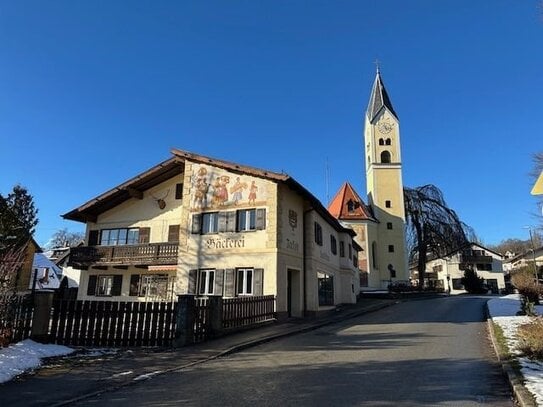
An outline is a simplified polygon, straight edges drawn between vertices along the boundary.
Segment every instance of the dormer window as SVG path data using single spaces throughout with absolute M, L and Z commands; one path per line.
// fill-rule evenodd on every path
M 359 203 L 350 199 L 347 203 L 347 209 L 349 213 L 352 213 L 356 210 L 355 209 L 359 207 Z

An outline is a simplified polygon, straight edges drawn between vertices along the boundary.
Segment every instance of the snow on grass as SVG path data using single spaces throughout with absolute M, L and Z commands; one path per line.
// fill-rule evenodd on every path
M 65 346 L 48 344 L 41 344 L 28 339 L 11 345 L 7 348 L 0 349 L 0 383 L 6 382 L 19 375 L 29 370 L 37 368 L 41 365 L 41 359 L 49 357 L 66 355 L 75 351 Z
M 494 299 L 488 301 L 489 312 L 493 322 L 499 325 L 503 331 L 510 353 L 517 358 L 521 367 L 521 372 L 525 380 L 525 386 L 535 397 L 538 406 L 543 406 L 543 363 L 522 357 L 518 347 L 518 339 L 517 332 L 519 326 L 530 322 L 532 318 L 528 316 L 517 316 L 516 313 L 521 310 L 520 296 L 516 294 L 506 296 Z M 535 310 L 538 315 L 543 315 L 543 306 L 536 306 Z

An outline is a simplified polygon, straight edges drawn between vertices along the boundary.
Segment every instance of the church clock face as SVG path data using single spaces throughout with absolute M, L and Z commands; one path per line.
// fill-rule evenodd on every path
M 391 132 L 393 128 L 393 126 L 390 122 L 386 121 L 381 121 L 377 126 L 380 133 L 385 134 L 387 134 Z

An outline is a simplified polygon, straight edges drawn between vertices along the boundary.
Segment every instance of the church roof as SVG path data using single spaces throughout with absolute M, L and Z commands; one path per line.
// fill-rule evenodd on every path
M 336 218 L 342 220 L 367 220 L 376 221 L 374 216 L 370 207 L 366 205 L 351 185 L 347 182 L 345 182 L 332 200 L 328 207 L 330 214 Z
M 398 119 L 398 117 L 392 106 L 392 104 L 383 83 L 380 73 L 378 69 L 376 76 L 367 110 L 367 115 L 371 123 L 385 106 L 395 118 Z

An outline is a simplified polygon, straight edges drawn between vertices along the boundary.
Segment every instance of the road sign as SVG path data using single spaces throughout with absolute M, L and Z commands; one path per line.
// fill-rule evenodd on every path
M 543 171 L 542 171 L 533 187 L 532 191 L 531 192 L 532 195 L 543 195 Z

